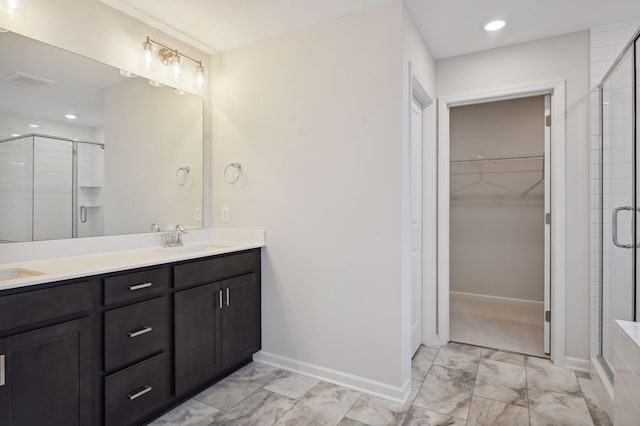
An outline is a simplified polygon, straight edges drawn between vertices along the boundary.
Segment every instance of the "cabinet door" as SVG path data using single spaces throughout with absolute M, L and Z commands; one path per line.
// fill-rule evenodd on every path
M 256 274 L 252 273 L 221 282 L 224 299 L 221 318 L 222 354 L 223 369 L 230 368 L 248 359 L 251 355 L 259 350 L 261 343 L 260 338 L 261 334 L 260 317 L 260 289 Z
M 0 380 L 0 424 L 9 426 L 58 425 L 70 426 L 91 424 L 92 386 L 90 319 L 84 318 L 13 336 L 0 340 L 0 356 L 4 356 L 4 380 Z
M 211 284 L 174 293 L 175 323 L 175 388 L 176 396 L 181 396 L 193 390 L 213 379 L 221 370 L 220 355 L 220 301 L 219 284 Z

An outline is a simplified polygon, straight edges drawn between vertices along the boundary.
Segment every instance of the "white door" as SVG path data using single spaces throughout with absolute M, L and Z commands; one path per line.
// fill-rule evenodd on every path
M 422 281 L 422 160 L 423 138 L 423 106 L 414 97 L 412 101 L 411 124 L 411 180 L 410 184 L 411 234 L 411 263 L 412 307 L 412 353 L 416 353 L 422 342 L 422 294 L 423 290 Z
M 551 209 L 551 160 L 550 156 L 551 150 L 551 95 L 545 95 L 545 144 L 544 149 L 545 153 L 544 162 L 544 200 L 545 222 L 544 267 L 544 309 L 545 313 L 544 324 L 544 352 L 549 355 L 551 351 L 551 319 L 550 315 L 551 309 L 551 219 L 550 215 Z

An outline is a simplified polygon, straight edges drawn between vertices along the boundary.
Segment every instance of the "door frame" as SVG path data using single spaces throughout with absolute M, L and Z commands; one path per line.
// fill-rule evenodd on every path
M 438 226 L 437 249 L 437 298 L 438 302 L 437 325 L 437 339 L 439 344 L 446 344 L 449 340 L 450 240 L 450 158 L 450 114 L 448 110 L 452 107 L 498 101 L 541 95 L 551 95 L 552 130 L 551 159 L 551 174 L 553 178 L 551 184 L 551 317 L 551 358 L 554 364 L 561 367 L 565 367 L 565 252 L 566 178 L 565 174 L 566 154 L 566 80 L 559 80 L 508 87 L 444 97 L 438 100 L 438 207 L 437 222 Z
M 437 138 L 437 105 L 434 93 L 429 87 L 424 79 L 409 61 L 409 92 L 407 108 L 409 112 L 408 127 L 408 145 L 412 141 L 411 122 L 411 108 L 414 97 L 422 104 L 422 158 L 419 164 L 422 176 L 422 344 L 429 345 L 434 345 L 438 343 L 436 330 L 437 322 L 437 301 L 433 296 L 437 291 Z M 408 342 L 404 345 L 410 347 L 411 335 L 411 303 L 408 299 L 403 305 L 407 308 L 404 317 L 407 324 L 404 328 L 406 331 Z M 405 238 L 406 255 L 402 257 L 408 259 L 410 252 L 410 238 Z M 408 235 L 410 231 L 410 217 L 405 220 Z M 407 281 L 407 297 L 410 297 L 412 289 Z M 409 275 L 409 265 L 405 265 L 407 280 Z M 409 179 L 411 170 L 408 170 L 404 179 Z M 410 372 L 410 362 L 412 354 L 407 357 Z M 406 206 L 410 205 L 411 198 L 407 198 Z M 429 198 L 429 194 L 433 194 L 433 198 Z M 407 353 L 412 351 L 407 347 Z M 410 151 L 409 145 L 406 149 Z

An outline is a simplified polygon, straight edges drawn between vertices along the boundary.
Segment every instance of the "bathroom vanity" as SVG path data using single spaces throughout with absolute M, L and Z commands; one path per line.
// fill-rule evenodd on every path
M 79 272 L 91 268 L 91 262 L 109 271 L 70 278 L 46 282 L 47 275 L 24 280 L 27 284 L 4 289 L 0 281 L 0 420 L 2 426 L 25 425 L 94 425 L 119 426 L 143 424 L 162 414 L 247 363 L 261 347 L 260 300 L 260 247 L 240 246 L 232 250 L 202 249 L 190 254 L 166 255 L 158 249 L 139 250 L 142 267 L 113 267 L 119 257 L 108 253 L 75 257 Z M 119 255 L 129 260 L 123 265 L 135 264 L 130 255 Z M 70 257 L 61 262 L 74 263 L 74 257 Z

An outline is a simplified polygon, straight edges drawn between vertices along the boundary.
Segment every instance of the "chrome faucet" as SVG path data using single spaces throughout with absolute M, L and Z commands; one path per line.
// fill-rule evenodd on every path
M 166 233 L 162 235 L 161 240 L 161 245 L 163 248 L 172 247 L 177 247 L 185 245 L 182 240 L 182 235 L 188 232 L 185 229 L 182 225 L 178 224 L 175 229 Z

